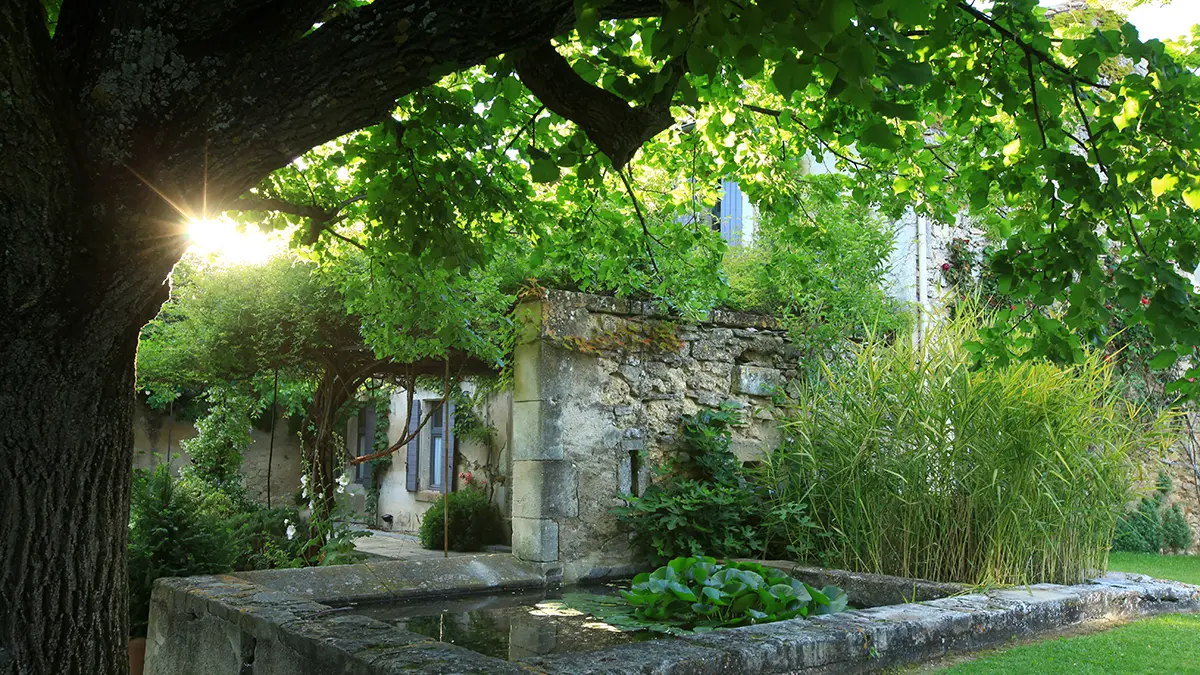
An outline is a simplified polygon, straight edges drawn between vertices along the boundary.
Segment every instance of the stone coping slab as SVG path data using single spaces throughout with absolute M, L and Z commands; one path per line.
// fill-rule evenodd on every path
M 1014 637 L 1034 636 L 1101 619 L 1130 618 L 1160 613 L 1200 611 L 1200 587 L 1116 572 L 1088 584 L 1073 586 L 1040 585 L 947 597 L 935 600 L 854 610 L 835 615 L 787 621 L 510 662 L 492 658 L 314 601 L 319 597 L 354 601 L 451 595 L 494 589 L 554 585 L 558 580 L 539 566 L 482 557 L 249 573 L 242 575 L 160 579 L 154 588 L 147 654 L 148 675 L 280 675 L 428 673 L 666 674 L 693 675 L 740 673 L 846 673 L 865 672 L 1003 644 Z
M 839 587 L 848 594 L 851 607 L 865 608 L 933 600 L 969 592 L 971 587 L 961 584 L 936 582 L 885 575 L 855 572 L 807 566 L 788 561 L 740 559 L 744 562 L 754 562 L 778 569 L 817 588 L 833 585 Z
M 468 594 L 500 589 L 519 589 L 540 588 L 555 582 L 561 573 L 557 567 L 521 561 L 509 554 L 497 553 L 402 561 L 369 562 L 361 564 L 257 571 L 237 573 L 237 577 L 263 588 L 330 605 L 340 605 L 359 602 L 374 602 L 455 594 Z

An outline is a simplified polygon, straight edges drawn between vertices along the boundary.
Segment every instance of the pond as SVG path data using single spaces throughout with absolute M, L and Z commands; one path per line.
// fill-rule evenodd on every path
M 628 643 L 659 638 L 662 634 L 647 631 L 622 632 L 579 611 L 565 607 L 561 599 L 565 593 L 578 592 L 617 596 L 618 585 L 606 585 L 462 596 L 444 600 L 358 606 L 350 611 L 444 642 L 451 643 L 493 657 L 509 660 L 563 653 L 588 651 Z

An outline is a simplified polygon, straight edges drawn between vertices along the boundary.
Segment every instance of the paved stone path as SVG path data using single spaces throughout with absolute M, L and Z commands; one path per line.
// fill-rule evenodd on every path
M 370 536 L 362 537 L 355 540 L 355 546 L 358 551 L 377 556 L 399 560 L 414 560 L 440 558 L 444 556 L 444 552 L 428 550 L 421 547 L 418 537 L 410 534 L 377 530 L 371 530 L 364 527 L 354 526 L 359 530 L 369 532 Z M 480 555 L 480 553 L 466 553 L 451 551 L 449 557 L 458 557 Z

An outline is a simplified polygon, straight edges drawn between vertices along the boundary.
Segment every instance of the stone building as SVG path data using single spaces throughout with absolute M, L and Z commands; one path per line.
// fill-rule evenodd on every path
M 629 533 L 619 525 L 610 509 L 622 504 L 622 495 L 644 491 L 652 471 L 676 445 L 680 416 L 732 400 L 745 410 L 745 422 L 734 430 L 734 450 L 744 461 L 752 461 L 763 449 L 779 442 L 772 397 L 795 375 L 798 353 L 779 326 L 769 317 L 716 311 L 699 323 L 684 322 L 658 311 L 653 304 L 556 290 L 520 303 L 514 313 L 521 332 L 515 352 L 512 388 L 486 396 L 472 411 L 482 432 L 458 439 L 430 424 L 379 476 L 378 527 L 413 532 L 448 478 L 448 490 L 461 487 L 463 473 L 487 481 L 490 494 L 509 523 L 513 554 L 522 559 L 561 565 L 569 578 L 588 576 L 635 562 Z M 408 396 L 398 391 L 390 405 L 389 439 L 399 440 Z M 413 408 L 423 416 L 441 405 L 441 392 L 416 391 Z M 454 471 L 447 476 L 436 460 L 445 442 L 455 449 Z M 356 439 L 361 417 L 351 422 L 345 438 Z

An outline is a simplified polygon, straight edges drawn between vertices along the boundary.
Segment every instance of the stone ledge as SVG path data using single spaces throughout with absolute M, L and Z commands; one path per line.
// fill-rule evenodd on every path
M 928 601 L 966 593 L 971 589 L 963 584 L 944 583 L 890 576 L 805 566 L 788 561 L 743 559 L 747 562 L 754 562 L 783 571 L 813 586 L 820 588 L 829 585 L 836 585 L 848 594 L 851 606 L 865 608 Z
M 624 299 L 575 291 L 548 289 L 544 302 L 549 304 L 549 314 L 569 313 L 573 310 L 584 310 L 591 313 L 608 314 L 627 317 L 642 316 L 647 318 L 673 320 L 684 319 L 665 310 L 655 303 Z M 714 309 L 697 323 L 730 328 L 781 329 L 782 325 L 777 318 L 766 315 L 720 309 Z
M 931 659 L 950 654 L 1000 645 L 1015 637 L 1051 633 L 1066 627 L 1108 618 L 1129 618 L 1166 612 L 1200 612 L 1200 588 L 1133 575 L 1114 574 L 1089 584 L 1074 586 L 1043 585 L 908 604 L 854 610 L 835 615 L 778 622 L 589 652 L 523 660 L 541 672 L 564 675 L 592 674 L 627 675 L 650 672 L 668 672 L 681 675 L 715 675 L 727 673 L 863 673 Z
M 650 672 L 696 675 L 735 673 L 855 673 L 872 671 L 1003 644 L 1013 638 L 1035 636 L 1102 619 L 1127 618 L 1170 612 L 1200 612 L 1200 587 L 1117 573 L 1080 586 L 1037 585 L 850 611 L 835 615 L 792 620 L 586 652 L 506 662 L 424 637 L 373 619 L 354 615 L 313 601 L 313 597 L 340 595 L 348 602 L 378 599 L 381 585 L 391 598 L 457 594 L 501 587 L 538 586 L 556 583 L 559 569 L 495 556 L 245 573 L 242 577 L 218 576 L 158 580 L 153 593 L 147 667 L 147 675 L 194 675 L 243 672 L 249 662 L 257 675 L 316 675 L 335 672 L 375 675 L 398 673 L 519 673 L 631 675 Z M 895 584 L 895 578 L 818 571 L 858 583 Z M 361 584 L 353 594 L 346 584 Z M 811 573 L 793 566 L 798 575 Z
M 448 593 L 463 594 L 498 589 L 538 588 L 546 584 L 545 571 L 540 564 L 523 562 L 507 554 L 481 554 L 443 559 L 396 561 L 295 569 L 268 570 L 238 573 L 237 577 L 262 588 L 325 604 L 340 604 L 438 596 Z

